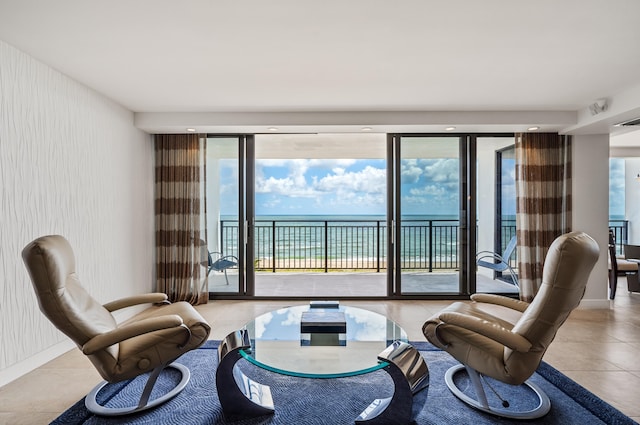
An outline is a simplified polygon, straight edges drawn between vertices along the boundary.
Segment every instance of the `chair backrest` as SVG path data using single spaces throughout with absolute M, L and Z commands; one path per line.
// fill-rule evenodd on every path
M 559 328 L 565 321 L 573 309 L 578 306 L 584 294 L 589 276 L 599 256 L 599 246 L 588 234 L 581 232 L 572 232 L 559 237 L 551 244 L 544 262 L 542 284 L 534 299 L 513 328 L 512 331 L 523 336 L 533 345 L 527 354 L 505 349 L 505 365 L 511 375 L 528 379 L 538 366 L 544 353 L 554 338 Z
M 625 259 L 640 259 L 640 246 L 636 245 L 625 244 L 624 247 L 624 253 Z
M 41 311 L 55 326 L 72 340 L 80 347 L 93 337 L 116 328 L 117 324 L 110 312 L 88 294 L 79 282 L 76 272 L 75 258 L 70 244 L 64 237 L 57 235 L 51 235 L 38 238 L 26 246 L 21 253 L 30 276 Z M 118 359 L 118 345 L 116 344 L 107 349 L 114 359 Z
M 517 243 L 517 238 L 515 234 L 510 240 L 505 249 L 502 255 L 504 261 L 508 263 L 509 259 L 515 250 Z
M 617 258 L 616 255 L 615 236 L 611 230 L 609 232 L 609 242 L 608 246 L 609 250 L 609 261 L 610 269 L 614 277 L 617 276 L 618 270 Z

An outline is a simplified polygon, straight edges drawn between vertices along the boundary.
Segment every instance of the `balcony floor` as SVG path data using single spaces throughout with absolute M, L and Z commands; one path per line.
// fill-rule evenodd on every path
M 256 274 L 256 287 L 255 296 L 268 298 L 297 296 L 304 297 L 382 297 L 386 296 L 386 273 L 358 272 L 331 272 L 327 273 L 315 272 L 262 272 Z M 403 274 L 402 279 L 403 294 L 458 294 L 458 273 L 440 273 L 414 272 Z M 222 273 L 212 273 L 209 277 L 209 291 L 216 293 L 232 293 L 237 291 L 238 275 L 230 270 L 228 274 L 229 280 L 228 286 Z M 499 280 L 494 280 L 482 274 L 477 274 L 477 292 L 492 293 L 517 293 L 516 287 Z

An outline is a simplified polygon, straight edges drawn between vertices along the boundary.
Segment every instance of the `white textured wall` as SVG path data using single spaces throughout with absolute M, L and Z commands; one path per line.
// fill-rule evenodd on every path
M 53 327 L 40 312 L 21 255 L 22 248 L 37 236 L 60 233 L 69 239 L 75 251 L 79 276 L 86 289 L 101 302 L 152 290 L 153 232 L 153 157 L 150 137 L 133 126 L 133 113 L 5 43 L 0 41 L 0 361 L 0 386 L 58 353 L 52 347 L 66 346 L 68 339 Z

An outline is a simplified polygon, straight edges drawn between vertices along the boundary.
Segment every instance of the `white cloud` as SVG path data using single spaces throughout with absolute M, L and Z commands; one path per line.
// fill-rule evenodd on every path
M 417 183 L 420 177 L 423 173 L 422 168 L 418 165 L 418 161 L 415 159 L 402 160 L 401 169 L 402 182 L 410 184 Z
M 279 179 L 270 176 L 269 178 L 256 181 L 256 193 L 268 193 L 278 195 L 284 195 L 292 197 L 314 197 L 319 194 L 311 188 L 306 186 L 306 181 L 300 181 L 300 179 L 289 177 Z
M 256 194 L 269 195 L 273 197 L 262 202 L 262 207 L 271 208 L 278 206 L 274 201 L 280 197 L 313 199 L 313 203 L 318 209 L 329 205 L 343 207 L 348 205 L 369 206 L 384 206 L 386 201 L 386 169 L 369 165 L 358 171 L 349 171 L 349 166 L 357 164 L 359 160 L 345 159 L 320 160 L 316 159 L 298 159 L 296 160 L 261 160 L 256 162 L 256 181 L 255 188 Z M 283 201 L 281 207 L 290 204 Z M 326 168 L 326 173 L 321 175 Z
M 459 159 L 447 158 L 445 159 L 439 159 L 429 165 L 424 167 L 425 176 L 435 182 L 459 182 Z
M 314 187 L 317 182 L 315 178 L 310 182 L 307 180 L 306 175 L 310 168 L 325 168 L 344 175 L 345 167 L 355 164 L 356 160 L 350 159 L 264 159 L 256 161 L 256 183 L 255 187 L 256 193 L 268 193 L 293 197 L 302 197 L 311 198 L 320 196 L 320 194 Z M 272 176 L 266 177 L 264 171 L 265 167 L 287 167 L 287 176 L 279 178 Z
M 318 196 L 318 193 L 313 190 L 308 184 L 305 175 L 309 167 L 309 160 L 301 159 L 296 159 L 292 160 L 261 160 L 256 162 L 256 176 L 255 189 L 256 193 L 268 193 L 276 195 L 283 195 L 293 197 L 305 197 L 310 198 Z M 284 167 L 288 167 L 287 177 L 277 178 L 273 176 L 265 177 L 264 171 L 264 167 Z
M 363 170 L 356 172 L 347 172 L 343 169 L 334 170 L 335 174 L 326 176 L 317 181 L 314 188 L 323 192 L 346 192 L 351 191 L 369 193 L 386 193 L 386 170 L 370 166 L 366 166 Z
M 266 330 L 267 326 L 269 325 L 273 318 L 273 314 L 269 312 L 258 317 L 255 321 L 255 334 L 256 338 L 261 338 Z

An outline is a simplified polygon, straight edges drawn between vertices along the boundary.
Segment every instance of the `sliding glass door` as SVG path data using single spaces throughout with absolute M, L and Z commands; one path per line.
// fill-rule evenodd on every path
M 209 267 L 208 280 L 209 293 L 238 294 L 246 293 L 244 274 L 245 245 L 244 240 L 245 206 L 243 185 L 244 179 L 243 166 L 245 159 L 240 153 L 244 152 L 245 138 L 234 136 L 222 136 L 218 137 L 210 136 L 207 140 L 206 188 L 207 192 L 207 243 L 208 255 L 207 262 Z
M 459 294 L 461 290 L 460 270 L 461 266 L 461 218 L 460 214 L 461 168 L 460 137 L 446 137 L 417 135 L 396 137 L 395 142 L 396 169 L 395 174 L 395 240 L 396 268 L 394 289 L 402 295 L 417 294 Z
M 517 267 L 516 228 L 515 157 L 514 139 L 512 135 L 504 135 L 500 137 L 494 136 L 477 137 L 477 188 L 475 208 L 477 212 L 477 256 L 479 260 L 476 276 L 477 292 L 514 294 L 518 291 L 516 285 L 518 272 Z
M 225 270 L 212 268 L 208 278 L 210 292 L 215 296 L 235 296 L 322 298 L 394 297 L 425 298 L 464 297 L 476 291 L 506 293 L 513 289 L 505 274 L 476 267 L 476 253 L 483 250 L 500 252 L 514 233 L 512 175 L 515 164 L 509 147 L 513 140 L 512 135 L 465 135 L 327 134 L 287 135 L 210 136 L 207 145 L 208 247 L 212 260 L 227 257 L 233 264 Z M 510 258 L 510 265 L 515 268 L 515 258 Z
M 255 295 L 267 297 L 279 296 L 294 297 L 383 297 L 387 295 L 386 276 L 386 201 L 387 197 L 385 134 L 289 134 L 285 135 L 256 135 L 255 143 L 254 183 L 248 183 L 254 208 L 252 226 L 252 237 Z

